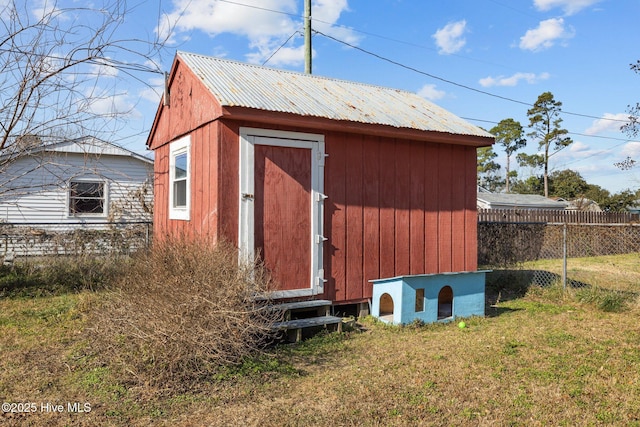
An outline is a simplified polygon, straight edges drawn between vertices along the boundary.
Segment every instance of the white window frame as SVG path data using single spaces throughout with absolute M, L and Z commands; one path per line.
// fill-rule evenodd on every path
M 191 183 L 191 162 L 190 149 L 191 143 L 189 134 L 170 143 L 169 166 L 169 195 L 168 199 L 169 207 L 169 219 L 176 220 L 190 220 L 191 193 L 190 191 Z M 186 206 L 174 206 L 174 191 L 175 169 L 175 161 L 177 157 L 186 153 L 187 166 L 186 189 Z
M 86 217 L 105 218 L 108 216 L 109 200 L 109 186 L 107 181 L 103 179 L 79 178 L 73 178 L 68 181 L 67 188 L 66 213 L 68 218 Z M 91 183 L 102 184 L 103 188 L 103 212 L 99 213 L 82 212 L 76 213 L 71 212 L 71 201 L 72 197 L 71 193 L 72 189 L 72 183 Z

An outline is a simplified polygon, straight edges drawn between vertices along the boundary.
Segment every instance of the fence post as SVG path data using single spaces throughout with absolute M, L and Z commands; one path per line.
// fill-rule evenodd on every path
M 562 275 L 563 285 L 563 290 L 566 290 L 567 284 L 567 224 L 566 221 L 563 225 L 563 271 Z

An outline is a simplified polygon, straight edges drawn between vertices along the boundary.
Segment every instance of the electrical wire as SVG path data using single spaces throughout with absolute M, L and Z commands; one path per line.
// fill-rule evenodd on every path
M 282 43 L 266 60 L 262 63 L 262 67 L 263 66 L 271 59 L 291 40 L 293 36 L 300 33 L 300 29 L 298 29 L 287 38 L 284 43 Z
M 314 32 L 339 43 L 374 57 L 381 60 L 431 78 L 465 89 L 478 93 L 507 101 L 531 107 L 535 105 L 530 103 L 499 95 L 462 84 L 429 73 L 393 60 L 381 55 L 344 41 L 316 30 Z M 588 118 L 626 123 L 627 121 L 618 119 L 601 117 L 562 110 L 561 113 L 564 114 Z
M 426 72 L 391 59 L 334 37 L 317 30 L 313 30 L 314 33 L 321 35 L 336 42 L 357 50 L 381 60 L 406 69 L 413 72 L 471 91 L 510 102 L 531 107 L 534 105 L 529 102 L 521 101 L 482 90 L 431 74 Z M 346 28 L 353 31 L 395 42 L 422 48 L 430 49 L 428 47 L 383 36 L 328 22 L 313 18 L 314 21 L 341 28 Z M 268 8 L 245 4 L 230 0 L 214 0 L 216 1 L 285 15 L 300 18 L 304 18 L 302 15 L 280 11 Z M 619 119 L 609 118 L 574 112 L 562 110 L 561 114 L 593 119 L 610 121 L 624 123 L 629 121 Z M 494 0 L 490 0 L 497 4 L 517 11 L 526 14 Z M 472 58 L 462 57 L 464 58 L 473 60 Z M 476 60 L 480 62 L 484 61 Z

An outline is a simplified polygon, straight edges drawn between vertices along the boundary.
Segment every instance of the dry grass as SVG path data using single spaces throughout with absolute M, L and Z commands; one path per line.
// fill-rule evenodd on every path
M 571 258 L 567 259 L 567 276 L 571 280 L 593 286 L 616 290 L 637 292 L 640 281 L 640 253 L 635 253 L 620 255 L 612 255 L 595 257 Z M 560 260 L 541 260 L 535 262 L 525 263 L 524 268 L 539 269 L 552 272 L 558 275 L 562 275 L 562 264 Z
M 198 386 L 202 379 L 210 377 L 221 366 L 238 364 L 248 357 L 254 356 L 270 342 L 270 329 L 281 313 L 263 309 L 268 301 L 255 299 L 269 290 L 270 282 L 265 269 L 253 263 L 238 263 L 238 249 L 224 242 L 213 245 L 206 241 L 178 238 L 155 245 L 151 251 L 140 254 L 132 260 L 126 272 L 99 308 L 93 311 L 87 328 L 95 364 L 119 368 L 121 377 L 127 375 L 132 386 L 150 386 L 160 391 L 173 392 Z
M 145 387 L 128 385 L 116 370 L 83 358 L 86 340 L 79 332 L 85 325 L 83 314 L 95 310 L 104 296 L 88 292 L 57 297 L 0 300 L 0 394 L 5 401 L 65 402 L 78 400 L 90 402 L 92 410 L 89 414 L 28 414 L 22 417 L 2 415 L 9 425 L 178 425 L 312 426 L 517 425 L 640 425 L 640 324 L 636 320 L 640 314 L 638 300 L 631 300 L 623 312 L 606 312 L 578 299 L 574 289 L 564 293 L 561 288 L 531 288 L 523 296 L 487 308 L 487 317 L 468 319 L 466 330 L 449 323 L 416 327 L 390 327 L 366 319 L 362 331 L 323 335 L 297 345 L 278 347 L 265 357 L 217 373 L 192 390 L 162 395 L 155 394 Z M 633 260 L 607 258 L 603 265 L 633 263 Z M 637 292 L 640 283 L 629 282 L 623 290 Z M 603 267 L 598 273 L 605 285 L 606 281 Z M 600 260 L 588 262 L 592 269 Z

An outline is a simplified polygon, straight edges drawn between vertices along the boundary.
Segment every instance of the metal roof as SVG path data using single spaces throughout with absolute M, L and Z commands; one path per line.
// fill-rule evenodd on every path
M 245 107 L 267 111 L 289 113 L 298 115 L 404 128 L 494 138 L 490 134 L 414 93 L 406 91 L 265 67 L 180 51 L 177 55 L 201 80 L 223 107 Z
M 488 208 L 521 208 L 525 209 L 529 208 L 540 209 L 565 209 L 568 203 L 550 199 L 540 195 L 505 193 L 493 193 L 482 191 L 478 191 L 477 198 L 479 207 Z

